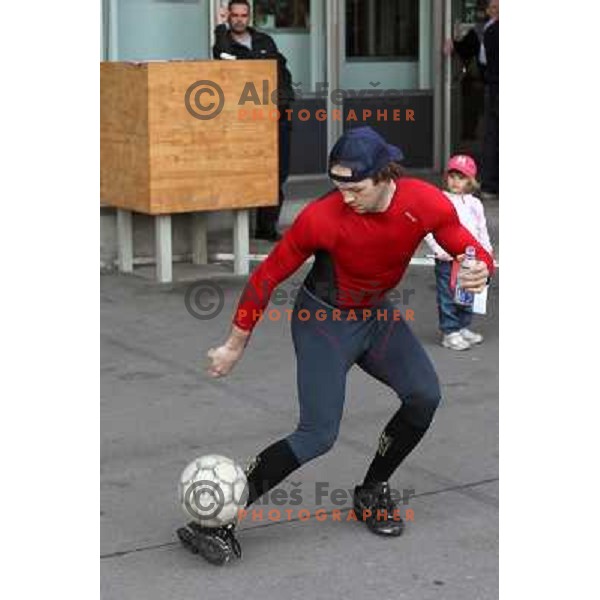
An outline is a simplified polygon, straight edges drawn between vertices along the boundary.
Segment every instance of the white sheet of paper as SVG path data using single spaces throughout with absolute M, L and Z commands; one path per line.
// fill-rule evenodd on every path
M 478 314 L 486 314 L 487 300 L 488 286 L 486 286 L 483 291 L 476 294 L 474 294 L 473 313 Z

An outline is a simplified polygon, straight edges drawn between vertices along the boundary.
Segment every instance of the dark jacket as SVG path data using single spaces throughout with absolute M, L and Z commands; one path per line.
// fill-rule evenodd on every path
M 460 58 L 463 64 L 464 68 L 463 82 L 473 79 L 478 80 L 483 79 L 485 70 L 484 66 L 479 63 L 479 53 L 481 43 L 478 31 L 474 27 L 460 40 L 454 42 L 454 49 L 456 53 Z
M 494 85 L 498 85 L 499 81 L 499 21 L 496 21 L 489 26 L 485 31 L 484 36 L 484 43 L 487 63 L 485 71 L 485 79 L 487 84 Z
M 486 28 L 483 34 L 483 43 L 485 47 L 486 59 L 486 65 L 479 64 L 486 84 L 498 84 L 499 68 L 499 21 L 496 21 Z M 466 62 L 473 57 L 479 61 L 479 54 L 481 42 L 480 38 L 475 29 L 471 29 L 464 38 L 459 41 L 454 42 L 454 49 L 464 62 Z
M 475 28 L 471 28 L 468 32 L 462 39 L 454 42 L 454 49 L 463 61 L 466 61 L 472 58 L 478 58 L 480 47 L 480 39 Z
M 278 106 L 280 110 L 285 110 L 295 98 L 292 82 L 292 76 L 287 66 L 287 60 L 279 51 L 273 39 L 268 35 L 248 26 L 252 41 L 252 51 L 243 45 L 238 43 L 233 39 L 230 31 L 226 25 L 222 24 L 215 27 L 215 43 L 213 47 L 213 58 L 219 59 L 222 52 L 230 54 L 239 59 L 275 59 L 278 63 Z

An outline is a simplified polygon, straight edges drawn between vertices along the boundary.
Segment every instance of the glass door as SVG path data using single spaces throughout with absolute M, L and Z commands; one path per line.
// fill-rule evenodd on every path
M 431 0 L 331 0 L 327 3 L 328 51 L 327 71 L 330 87 L 341 89 L 344 96 L 344 118 L 342 123 L 331 122 L 329 129 L 329 145 L 347 128 L 362 125 L 372 126 L 388 139 L 400 145 L 405 151 L 407 167 L 432 170 L 437 164 L 441 137 L 436 134 L 441 114 L 435 74 L 441 70 L 441 64 L 434 64 L 435 54 L 441 52 L 441 28 L 437 29 L 433 11 L 438 5 Z
M 368 89 L 373 81 L 377 81 L 387 89 L 419 89 L 420 34 L 420 4 L 426 4 L 418 0 L 343 0 L 344 8 L 340 15 L 343 32 L 343 61 L 340 75 L 342 87 L 346 89 Z

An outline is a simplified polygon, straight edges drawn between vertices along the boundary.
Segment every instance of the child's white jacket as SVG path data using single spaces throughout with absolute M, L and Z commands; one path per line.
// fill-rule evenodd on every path
M 462 195 L 448 192 L 444 192 L 450 200 L 455 208 L 460 222 L 477 240 L 491 255 L 492 251 L 492 246 L 490 240 L 483 206 L 480 200 L 476 197 L 470 194 Z M 453 257 L 446 253 L 442 247 L 438 244 L 431 232 L 424 239 L 439 260 L 453 261 Z

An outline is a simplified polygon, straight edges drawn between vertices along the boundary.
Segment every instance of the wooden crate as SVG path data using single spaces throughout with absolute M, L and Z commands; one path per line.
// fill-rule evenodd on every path
M 101 62 L 101 200 L 103 204 L 152 215 L 277 205 L 278 199 L 278 124 L 271 118 L 253 119 L 239 118 L 240 108 L 259 108 L 266 114 L 276 109 L 276 105 L 238 105 L 244 88 L 251 81 L 262 98 L 264 81 L 271 91 L 276 89 L 276 62 L 269 60 L 245 61 L 183 61 L 139 63 Z M 186 106 L 186 92 L 197 81 L 215 82 L 222 90 L 224 101 L 222 111 L 212 119 L 195 119 Z M 195 92 L 208 86 L 204 84 L 188 93 L 189 105 L 196 114 L 207 115 L 195 108 Z M 203 106 L 220 100 L 213 87 L 214 97 L 205 92 L 198 97 Z

